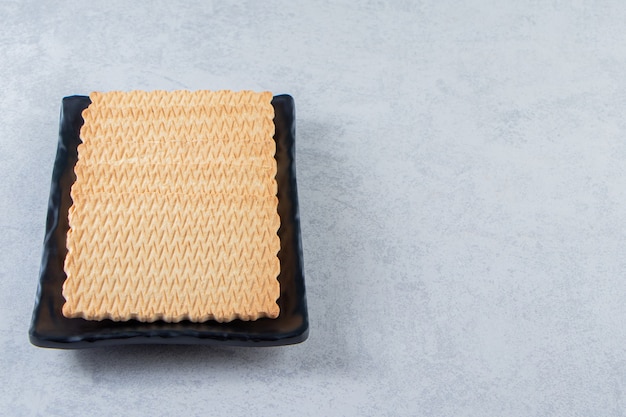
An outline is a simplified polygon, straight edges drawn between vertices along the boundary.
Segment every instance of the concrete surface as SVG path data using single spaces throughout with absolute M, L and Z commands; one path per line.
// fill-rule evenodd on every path
M 0 414 L 11 416 L 191 415 L 536 416 L 620 416 L 626 413 L 626 117 L 626 5 L 621 1 L 486 1 L 152 2 L 68 2 L 0 1 L 0 354 Z M 309 340 L 298 346 L 263 349 L 179 347 L 141 347 L 78 351 L 45 350 L 30 346 L 27 337 L 40 262 L 49 186 L 56 145 L 60 99 L 98 89 L 265 89 L 295 96 L 297 108 L 297 162 L 311 331 Z

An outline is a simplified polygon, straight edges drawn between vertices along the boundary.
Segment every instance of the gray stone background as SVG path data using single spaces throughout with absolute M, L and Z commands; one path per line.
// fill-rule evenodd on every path
M 626 293 L 626 195 L 626 4 L 622 1 L 392 1 L 135 2 L 121 1 L 75 2 L 0 1 L 0 415 L 168 415 L 577 416 L 621 416 L 626 412 Z M 293 94 L 297 108 L 297 167 L 311 332 L 304 344 L 278 348 L 137 347 L 74 351 L 48 350 L 30 346 L 27 335 L 37 283 L 51 174 L 56 148 L 59 106 L 62 96 L 114 89 L 251 89 Z

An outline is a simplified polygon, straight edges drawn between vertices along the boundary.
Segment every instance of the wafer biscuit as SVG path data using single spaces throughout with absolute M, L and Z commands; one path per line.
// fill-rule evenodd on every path
M 154 321 L 254 320 L 261 317 L 276 318 L 280 312 L 278 306 L 280 265 L 277 255 L 280 248 L 276 171 L 272 93 L 209 91 L 91 93 L 92 104 L 83 112 L 84 121 L 75 169 L 76 180 L 71 189 L 72 205 L 69 212 L 68 251 L 64 265 L 67 278 L 63 287 L 63 314 L 70 318 Z

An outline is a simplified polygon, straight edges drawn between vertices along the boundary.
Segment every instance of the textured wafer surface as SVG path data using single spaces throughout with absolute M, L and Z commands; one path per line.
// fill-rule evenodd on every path
M 84 121 L 75 169 L 76 180 L 71 189 L 73 204 L 70 209 L 65 272 L 63 315 L 71 318 L 155 321 L 254 320 L 261 317 L 278 317 L 280 288 L 277 277 L 281 269 L 277 255 L 280 248 L 276 171 L 272 93 L 209 91 L 135 92 L 91 93 L 92 104 L 83 112 Z

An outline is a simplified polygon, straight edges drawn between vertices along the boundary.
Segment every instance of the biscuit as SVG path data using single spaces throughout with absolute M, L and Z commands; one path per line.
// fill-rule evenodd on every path
M 64 265 L 67 277 L 63 287 L 63 315 L 71 318 L 177 322 L 183 320 L 198 322 L 207 321 L 255 320 L 262 317 L 277 318 L 280 264 L 277 254 L 280 249 L 277 189 L 272 93 L 195 91 L 129 92 L 91 93 L 91 104 L 83 113 L 84 122 L 75 170 L 76 180 L 71 189 L 72 205 L 69 212 L 68 251 Z

